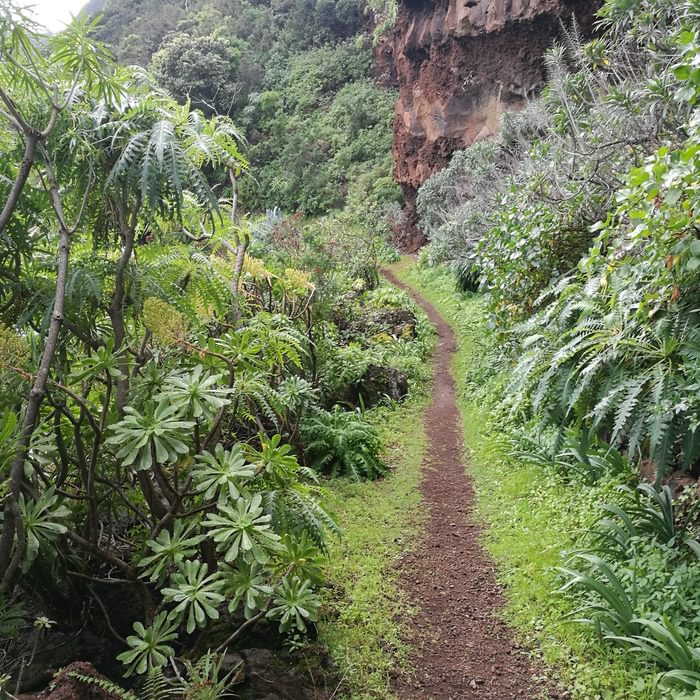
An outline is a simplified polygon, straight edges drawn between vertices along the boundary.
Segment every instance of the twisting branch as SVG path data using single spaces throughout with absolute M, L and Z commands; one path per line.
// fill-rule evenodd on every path
M 246 233 L 239 231 L 236 235 L 236 257 L 231 286 L 231 293 L 233 298 L 232 311 L 234 322 L 238 324 L 241 318 L 241 312 L 239 304 L 240 287 L 240 283 L 246 252 L 250 244 L 250 236 Z M 229 167 L 228 171 L 232 189 L 231 208 L 231 224 L 233 229 L 237 226 L 238 218 L 237 205 L 238 199 L 237 180 L 235 172 L 233 168 Z
M 40 136 L 34 133 L 25 138 L 25 148 L 21 164 L 14 182 L 4 206 L 0 214 L 0 231 L 2 231 L 6 226 L 14 212 L 35 160 L 36 149 Z
M 133 253 L 138 216 L 141 206 L 141 196 L 139 192 L 130 216 L 128 212 L 128 194 L 125 186 L 122 186 L 119 201 L 115 203 L 122 241 L 122 250 L 116 270 L 113 296 L 107 311 L 113 327 L 115 339 L 115 351 L 119 356 L 118 367 L 122 376 L 116 380 L 115 402 L 118 413 L 122 417 L 127 402 L 129 387 L 129 372 L 126 343 L 126 325 L 124 317 L 124 305 L 126 294 L 125 276 L 127 268 Z
M 24 483 L 24 464 L 32 435 L 35 429 L 41 404 L 45 396 L 50 370 L 56 350 L 63 319 L 70 249 L 70 232 L 66 224 L 63 207 L 56 179 L 48 154 L 44 151 L 46 175 L 50 199 L 59 227 L 59 237 L 57 269 L 54 303 L 48 331 L 37 374 L 29 394 L 17 448 L 10 467 L 10 487 L 6 502 L 2 535 L 0 537 L 0 569 L 6 572 L 0 587 L 0 595 L 6 591 L 20 564 L 24 551 L 24 533 L 20 531 L 19 497 Z M 16 534 L 21 534 L 13 557 L 12 552 Z
M 108 612 L 103 602 L 91 585 L 87 585 L 87 589 L 98 605 L 103 614 L 107 626 L 111 634 L 120 642 L 125 645 L 127 645 L 126 640 L 117 632 L 113 626 Z
M 29 124 L 20 113 L 11 97 L 0 86 L 0 101 L 7 111 L 3 110 L 2 114 L 11 124 L 16 131 L 24 138 L 25 144 L 23 158 L 8 197 L 0 213 L 0 232 L 4 230 L 19 202 L 20 197 L 35 161 L 37 147 L 48 139 L 55 128 L 61 109 L 57 104 L 58 86 L 54 88 L 54 97 L 52 101 L 51 110 L 47 125 L 42 130 Z

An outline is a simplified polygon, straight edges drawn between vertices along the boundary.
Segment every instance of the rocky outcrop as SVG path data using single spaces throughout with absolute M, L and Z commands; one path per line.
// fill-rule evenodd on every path
M 415 191 L 428 177 L 446 165 L 452 152 L 498 132 L 502 112 L 521 109 L 529 98 L 536 94 L 545 81 L 543 54 L 561 31 L 561 23 L 575 15 L 585 33 L 591 30 L 595 10 L 600 6 L 601 0 L 402 0 L 398 21 L 392 33 L 378 48 L 379 65 L 389 79 L 397 83 L 400 91 L 394 128 L 394 175 L 404 190 L 409 218 L 415 224 Z
M 54 677 L 49 688 L 38 694 L 16 696 L 18 700 L 118 700 L 122 695 L 106 690 L 109 686 L 107 679 L 96 671 L 92 664 L 85 662 L 74 662 L 58 672 Z M 94 679 L 94 681 L 87 683 L 80 680 L 81 677 Z

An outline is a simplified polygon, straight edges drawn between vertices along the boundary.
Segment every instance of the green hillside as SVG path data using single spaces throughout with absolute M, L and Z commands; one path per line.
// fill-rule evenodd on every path
M 249 144 L 246 153 L 253 166 L 250 177 L 242 185 L 243 204 L 257 210 L 277 208 L 316 215 L 344 207 L 348 201 L 371 202 L 379 207 L 398 200 L 398 191 L 390 181 L 391 126 L 395 93 L 373 80 L 372 16 L 366 13 L 364 0 L 306 0 L 298 2 L 231 0 L 156 1 L 105 1 L 97 36 L 110 47 L 120 62 L 151 68 L 161 84 L 180 102 L 187 100 L 206 113 L 228 114 L 244 132 Z
M 548 81 L 520 112 L 502 114 L 498 132 L 453 154 L 417 193 L 416 214 L 429 243 L 413 258 L 393 249 L 391 235 L 408 228 L 391 178 L 393 91 L 375 78 L 374 40 L 397 20 L 379 52 L 388 74 L 410 53 L 445 99 L 439 72 L 468 70 L 453 48 L 484 44 L 484 36 L 465 36 L 469 21 L 501 26 L 483 9 L 504 7 L 503 24 L 487 42 L 504 42 L 537 4 L 367 0 L 199 0 L 88 3 L 103 18 L 80 16 L 58 34 L 45 33 L 17 0 L 0 0 L 0 699 L 215 700 L 698 700 L 700 698 L 700 0 L 605 0 L 594 37 L 570 20 L 544 57 Z

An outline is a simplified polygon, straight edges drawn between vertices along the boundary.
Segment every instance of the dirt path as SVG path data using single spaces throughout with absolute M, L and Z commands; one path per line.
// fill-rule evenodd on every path
M 504 700 L 541 697 L 537 691 L 529 656 L 514 641 L 512 632 L 497 616 L 504 601 L 494 575 L 494 565 L 479 543 L 480 528 L 471 518 L 474 505 L 473 486 L 463 463 L 463 428 L 449 363 L 457 347 L 452 329 L 431 305 L 387 270 L 384 274 L 391 283 L 408 291 L 425 311 L 437 330 L 439 340 L 436 346 L 432 398 L 424 417 L 428 442 L 427 455 L 423 467 L 422 493 L 430 514 L 424 541 L 401 561 L 401 584 L 419 611 L 411 623 L 416 635 L 411 641 L 413 653 L 409 661 L 414 673 L 394 679 L 393 689 L 400 700 L 453 700 L 465 698 Z

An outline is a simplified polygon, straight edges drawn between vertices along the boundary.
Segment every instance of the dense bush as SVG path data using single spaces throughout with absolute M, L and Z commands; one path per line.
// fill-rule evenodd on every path
M 514 436 L 514 457 L 532 463 L 572 488 L 584 484 L 603 493 L 606 480 L 651 481 L 603 505 L 604 517 L 563 569 L 564 591 L 580 609 L 573 617 L 590 626 L 608 642 L 629 649 L 658 673 L 666 697 L 695 690 L 700 679 L 696 644 L 698 556 L 696 511 L 674 502 L 671 487 L 681 472 L 697 477 L 700 469 L 700 316 L 700 243 L 697 226 L 700 134 L 696 110 L 698 98 L 698 13 L 695 3 L 609 0 L 600 11 L 604 33 L 587 44 L 570 28 L 563 47 L 551 49 L 546 59 L 550 78 L 542 96 L 519 115 L 506 117 L 499 138 L 491 144 L 476 144 L 454 157 L 448 170 L 430 179 L 419 192 L 419 215 L 431 242 L 425 261 L 449 260 L 467 283 L 479 275 L 501 354 L 491 358 L 507 379 L 495 421 Z
M 386 467 L 380 459 L 381 443 L 375 428 L 353 412 L 347 412 L 336 406 L 332 411 L 319 411 L 309 417 L 301 428 L 310 457 L 317 468 L 327 471 L 333 475 L 343 475 L 355 480 L 366 478 L 375 478 L 385 473 Z
M 97 37 L 114 49 L 118 60 L 123 63 L 145 65 L 169 32 L 175 31 L 179 23 L 186 23 L 196 18 L 195 22 L 202 25 L 205 35 L 216 32 L 224 36 L 240 38 L 246 42 L 248 61 L 264 66 L 271 55 L 283 58 L 312 46 L 322 44 L 337 38 L 347 38 L 356 34 L 362 14 L 362 3 L 355 0 L 303 0 L 299 2 L 258 2 L 247 0 L 192 0 L 186 4 L 172 0 L 107 0 L 102 10 L 104 18 Z
M 417 205 L 421 228 L 430 240 L 429 257 L 431 263 L 455 260 L 473 264 L 476 246 L 492 226 L 498 197 L 505 185 L 508 172 L 508 152 L 501 141 L 480 141 L 465 150 L 454 154 L 448 166 L 428 179 L 418 192 Z
M 237 90 L 235 82 L 239 67 L 239 53 L 226 40 L 208 36 L 194 36 L 181 32 L 168 35 L 152 58 L 151 66 L 160 84 L 174 95 L 182 99 L 189 98 L 195 107 L 210 113 L 215 112 L 227 114 L 232 110 Z
M 338 532 L 315 473 L 305 461 L 362 478 L 379 476 L 383 471 L 378 434 L 353 412 L 324 412 L 319 382 L 332 343 L 315 342 L 329 322 L 326 290 L 315 284 L 313 261 L 341 253 L 332 240 L 311 236 L 297 246 L 294 226 L 273 215 L 258 221 L 238 209 L 235 185 L 248 175 L 248 162 L 241 154 L 239 133 L 227 116 L 210 117 L 167 96 L 143 70 L 118 68 L 83 20 L 51 39 L 37 35 L 18 10 L 0 17 L 0 68 L 0 141 L 4 154 L 0 183 L 0 421 L 0 626 L 7 671 L 19 674 L 39 637 L 93 630 L 122 663 L 143 697 L 173 656 L 204 655 L 203 666 L 190 662 L 188 688 L 177 688 L 178 697 L 186 695 L 203 673 L 219 689 L 220 653 L 239 644 L 252 625 L 266 622 L 266 634 L 283 638 L 302 634 L 318 617 L 317 587 L 323 582 L 322 564 L 327 535 Z M 357 267 L 376 282 L 378 257 L 373 253 Z M 355 281 L 352 265 L 345 259 L 346 273 L 335 281 L 346 293 Z M 368 114 L 342 110 L 360 131 Z M 368 254 L 366 243 L 355 243 L 344 252 Z
M 256 133 L 250 137 L 257 142 L 250 150 L 251 158 L 261 166 L 255 181 L 251 181 L 242 191 L 243 198 L 250 206 L 261 209 L 279 206 L 288 211 L 300 210 L 311 216 L 342 208 L 347 199 L 348 189 L 356 190 L 362 184 L 361 196 L 366 198 L 378 187 L 372 180 L 389 178 L 394 93 L 368 80 L 371 53 L 366 49 L 358 49 L 352 42 L 332 48 L 325 47 L 301 55 L 292 61 L 285 75 L 271 77 L 268 90 L 251 96 L 243 115 L 244 125 L 255 125 Z M 388 201 L 396 200 L 398 194 L 390 186 Z
M 419 208 L 437 256 L 466 260 L 478 270 L 498 329 L 508 332 L 509 343 L 524 350 L 515 374 L 511 397 L 514 408 L 539 417 L 562 433 L 570 427 L 583 427 L 627 452 L 630 460 L 652 459 L 661 480 L 668 467 L 692 468 L 698 458 L 698 405 L 693 395 L 697 363 L 697 238 L 693 222 L 696 200 L 693 183 L 697 175 L 697 124 L 690 116 L 696 93 L 692 67 L 697 48 L 692 10 L 651 3 L 642 14 L 618 14 L 611 3 L 603 13 L 610 25 L 609 34 L 584 45 L 573 28 L 566 49 L 553 49 L 547 59 L 551 79 L 541 100 L 520 116 L 507 118 L 500 141 L 487 145 L 477 144 L 454 158 L 450 169 L 427 182 L 419 196 Z M 497 192 L 511 168 L 510 187 L 490 213 L 483 214 L 494 202 L 473 193 L 480 182 L 490 183 Z M 514 327 L 512 322 L 529 317 L 525 323 Z
M 650 43 L 637 41 L 633 32 L 658 33 L 659 22 L 681 25 L 678 9 L 668 8 L 668 16 L 652 3 L 655 12 L 634 14 L 634 30 L 612 29 L 605 37 L 584 44 L 575 26 L 568 32 L 564 46 L 552 49 L 546 58 L 550 79 L 541 98 L 521 114 L 505 116 L 501 136 L 493 145 L 476 144 L 453 158 L 448 177 L 440 173 L 426 182 L 419 193 L 419 210 L 436 259 L 451 259 L 477 269 L 497 321 L 505 324 L 525 317 L 534 311 L 540 293 L 573 269 L 595 239 L 590 227 L 607 216 L 630 168 L 641 164 L 644 157 L 667 141 L 676 145 L 683 139 L 689 112 L 687 102 L 673 98 L 680 84 L 672 66 L 681 54 L 670 30 Z
M 586 550 L 574 554 L 562 572 L 564 581 L 562 592 L 576 596 L 580 605 L 574 615 L 607 639 L 634 651 L 660 669 L 657 679 L 663 685 L 693 691 L 700 680 L 700 656 L 697 651 L 700 640 L 697 633 L 697 623 L 700 618 L 700 598 L 697 591 L 697 581 L 700 574 L 700 545 L 690 528 L 695 527 L 694 516 L 698 504 L 684 514 L 674 507 L 672 494 L 668 485 L 659 491 L 645 484 L 636 491 L 623 487 L 619 502 L 603 504 L 604 514 L 592 530 Z
M 599 234 L 577 277 L 565 281 L 551 293 L 555 300 L 520 329 L 527 350 L 516 371 L 517 401 L 527 397 L 534 411 L 544 413 L 560 427 L 587 422 L 596 433 L 609 435 L 615 444 L 624 446 L 632 459 L 647 457 L 655 463 L 660 480 L 671 467 L 692 468 L 700 455 L 697 391 L 700 339 L 697 310 L 699 285 L 700 249 L 692 220 L 696 197 L 694 184 L 700 163 L 696 158 L 697 144 L 695 136 L 679 151 L 663 149 L 630 175 L 629 186 L 619 193 L 619 208 L 599 229 Z

